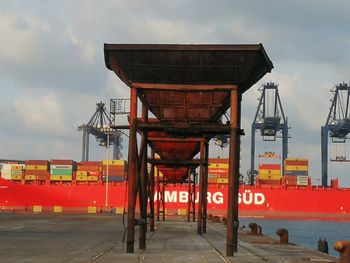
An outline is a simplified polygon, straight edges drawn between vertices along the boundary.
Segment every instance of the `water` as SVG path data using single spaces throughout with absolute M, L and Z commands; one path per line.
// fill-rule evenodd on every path
M 307 220 L 281 220 L 246 218 L 240 218 L 240 226 L 245 225 L 249 230 L 248 225 L 249 223 L 254 222 L 262 226 L 263 234 L 273 237 L 277 239 L 279 238 L 275 233 L 278 228 L 284 228 L 288 229 L 289 233 L 289 242 L 304 246 L 313 249 L 317 250 L 318 242 L 318 238 L 325 238 L 328 242 L 329 250 L 329 254 L 337 257 L 340 255 L 333 248 L 334 242 L 338 240 L 350 240 L 350 222 L 329 221 Z

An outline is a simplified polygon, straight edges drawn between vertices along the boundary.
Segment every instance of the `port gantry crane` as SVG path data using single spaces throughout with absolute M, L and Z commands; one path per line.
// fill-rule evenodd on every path
M 113 144 L 113 159 L 121 159 L 122 155 L 121 152 L 122 148 L 122 131 L 112 128 L 116 121 L 116 116 L 122 114 L 128 114 L 128 105 L 129 99 L 110 99 L 110 112 L 108 113 L 105 106 L 105 103 L 101 102 L 97 103 L 95 112 L 87 124 L 83 124 L 78 127 L 78 131 L 83 131 L 82 159 L 82 161 L 89 161 L 89 135 L 95 136 L 100 146 L 104 146 L 108 147 Z
M 252 126 L 251 131 L 251 165 L 249 174 L 250 184 L 252 185 L 254 184 L 255 168 L 255 141 L 256 137 L 255 135 L 257 130 L 259 130 L 264 142 L 265 141 L 274 141 L 282 135 L 282 163 L 284 162 L 288 155 L 288 137 L 289 139 L 288 130 L 289 130 L 287 117 L 284 114 L 282 105 L 278 90 L 278 85 L 272 82 L 269 82 L 261 87 L 259 90 L 261 93 L 258 106 Z M 283 165 L 282 165 L 282 174 L 284 170 Z
M 322 174 L 322 186 L 326 187 L 328 184 L 328 136 L 332 138 L 331 143 L 344 143 L 345 145 L 347 139 L 349 139 L 348 135 L 350 132 L 349 100 L 350 94 L 350 86 L 344 82 L 337 85 L 331 90 L 333 97 L 331 100 L 331 105 L 330 109 L 325 125 L 321 127 L 321 152 Z M 336 156 L 336 158 L 330 160 L 337 162 L 349 162 L 345 155 L 340 156 Z

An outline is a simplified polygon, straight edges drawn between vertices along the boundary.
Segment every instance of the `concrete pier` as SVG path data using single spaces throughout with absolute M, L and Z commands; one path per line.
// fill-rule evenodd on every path
M 280 244 L 278 240 L 261 235 L 254 235 L 244 232 L 240 232 L 237 252 L 234 257 L 225 257 L 226 241 L 226 230 L 224 224 L 208 222 L 206 234 L 197 235 L 197 224 L 184 222 L 185 218 L 179 218 L 175 221 L 157 222 L 155 233 L 148 233 L 147 245 L 145 250 L 136 249 L 134 254 L 125 254 L 125 246 L 122 241 L 125 230 L 122 223 L 122 216 L 118 216 L 106 214 L 92 215 L 6 214 L 0 214 L 0 262 L 97 262 L 101 263 L 110 262 L 211 262 L 233 262 L 237 263 L 266 262 L 337 262 L 336 258 L 321 253 L 301 246 Z

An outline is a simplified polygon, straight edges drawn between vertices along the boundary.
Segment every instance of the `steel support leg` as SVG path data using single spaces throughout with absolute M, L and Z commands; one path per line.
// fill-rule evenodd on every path
M 135 88 L 131 88 L 130 116 L 130 128 L 129 141 L 128 164 L 128 213 L 127 236 L 127 253 L 134 253 L 134 244 L 135 222 L 135 213 L 136 193 L 137 195 L 136 186 L 137 162 L 137 136 L 136 132 L 137 108 L 137 91 Z
M 205 161 L 204 170 L 204 175 L 203 184 L 204 182 L 203 189 L 203 219 L 202 232 L 205 233 L 206 233 L 206 228 L 207 210 L 207 201 L 208 183 L 208 165 L 209 149 L 209 145 L 206 141 L 205 144 L 205 154 L 204 163 Z
M 197 230 L 197 234 L 202 234 L 202 230 L 203 212 L 203 208 L 204 188 L 204 158 L 205 152 L 204 141 L 201 141 L 200 144 L 200 170 L 199 189 L 199 196 L 198 213 Z
M 251 159 L 250 174 L 249 183 L 250 185 L 254 185 L 254 179 L 255 172 L 254 174 L 255 168 L 255 147 L 256 129 L 256 124 L 254 123 L 252 124 L 251 133 Z
M 148 194 L 147 187 L 148 183 L 147 166 L 147 148 L 148 150 L 147 141 L 147 132 L 143 132 L 141 136 L 141 145 L 140 158 L 141 162 L 140 177 L 140 189 L 139 194 L 140 208 L 141 224 L 139 228 L 139 249 L 145 249 L 146 247 L 147 218 Z M 148 110 L 144 104 L 142 106 L 142 118 L 143 122 L 148 122 Z
M 196 209 L 195 205 L 196 197 L 196 180 L 195 171 L 193 168 L 192 175 L 193 173 L 192 188 L 193 186 L 192 195 L 193 193 L 192 200 L 192 206 L 193 212 L 192 217 L 193 215 L 192 221 L 195 222 Z
M 230 113 L 230 128 L 231 126 L 230 135 L 229 156 L 229 160 L 228 197 L 227 220 L 227 232 L 226 255 L 229 256 L 234 256 L 235 241 L 236 231 L 235 222 L 235 218 L 237 213 L 235 205 L 235 195 L 238 194 L 235 190 L 235 178 L 239 176 L 239 166 L 237 166 L 238 162 L 237 161 L 239 149 L 238 134 L 238 103 L 238 90 L 231 90 L 231 97 L 230 106 L 231 104 Z
M 154 164 L 151 164 L 150 174 L 149 178 L 150 184 L 150 221 L 150 231 L 153 232 L 154 232 L 154 224 L 155 226 L 154 220 L 155 216 L 154 215 L 154 191 L 155 185 L 154 187 L 155 181 L 154 168 Z M 153 148 L 151 151 L 151 159 L 154 160 L 155 154 Z
M 160 221 L 160 203 L 161 195 L 160 190 L 161 192 L 160 186 L 159 169 L 157 168 L 156 180 L 157 186 L 157 199 L 156 203 L 157 217 L 157 221 Z

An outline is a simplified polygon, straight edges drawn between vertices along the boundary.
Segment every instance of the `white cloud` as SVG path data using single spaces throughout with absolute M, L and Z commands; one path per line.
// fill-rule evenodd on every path
M 62 107 L 54 94 L 49 94 L 36 97 L 30 96 L 17 98 L 13 103 L 12 107 L 14 112 L 14 116 L 18 119 L 19 123 L 23 124 L 25 129 L 29 132 L 48 133 L 57 136 L 68 136 L 71 132 L 65 123 L 64 112 Z
M 28 15 L 22 16 L 18 14 L 14 13 L 0 13 L 0 34 L 1 38 L 0 45 L 0 58 L 4 61 L 14 61 L 17 63 L 29 63 L 34 60 L 35 60 L 38 55 L 39 47 L 40 35 L 50 30 L 49 24 L 39 20 L 34 16 Z

